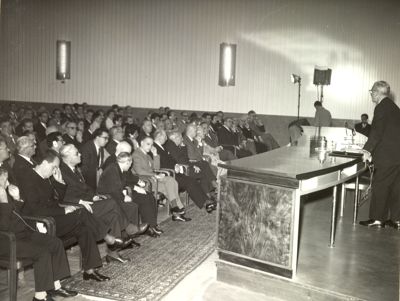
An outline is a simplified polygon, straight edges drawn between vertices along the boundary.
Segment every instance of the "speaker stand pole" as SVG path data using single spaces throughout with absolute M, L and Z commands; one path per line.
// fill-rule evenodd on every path
M 298 101 L 297 116 L 297 120 L 299 120 L 300 108 L 301 91 L 301 79 L 299 79 L 298 84 Z
M 323 89 L 324 85 L 321 85 L 321 93 L 320 100 L 322 104 L 323 102 L 324 94 L 323 93 Z

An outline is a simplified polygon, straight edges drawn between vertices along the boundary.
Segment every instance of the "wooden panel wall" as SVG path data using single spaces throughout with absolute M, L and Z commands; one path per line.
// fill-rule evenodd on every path
M 176 109 L 243 112 L 253 109 L 262 114 L 293 116 L 297 114 L 297 88 L 289 81 L 290 73 L 300 74 L 303 79 L 301 116 L 311 116 L 315 113 L 312 104 L 316 98 L 316 91 L 312 83 L 314 64 L 333 68 L 332 84 L 325 89 L 325 105 L 335 118 L 357 118 L 363 111 L 372 114 L 373 108 L 367 91 L 376 79 L 387 79 L 396 93 L 400 87 L 399 73 L 400 67 L 400 7 L 397 0 L 350 0 L 346 1 L 288 0 L 70 0 L 2 0 L 1 7 L 0 99 L 56 103 L 85 101 L 91 104 L 107 105 L 114 103 L 139 107 L 156 107 L 167 105 Z M 237 42 L 236 87 L 224 88 L 217 86 L 220 42 Z M 71 40 L 72 46 L 71 79 L 63 85 L 55 79 L 55 52 L 57 39 Z

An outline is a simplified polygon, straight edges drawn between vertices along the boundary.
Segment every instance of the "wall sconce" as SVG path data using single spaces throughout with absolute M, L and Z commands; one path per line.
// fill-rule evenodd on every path
M 236 44 L 220 43 L 220 52 L 219 75 L 219 79 L 218 84 L 221 86 L 235 86 L 235 77 L 236 55 Z
M 61 81 L 64 84 L 66 79 L 70 79 L 70 69 L 71 47 L 71 42 L 69 41 L 62 40 L 58 40 L 56 46 L 56 79 Z

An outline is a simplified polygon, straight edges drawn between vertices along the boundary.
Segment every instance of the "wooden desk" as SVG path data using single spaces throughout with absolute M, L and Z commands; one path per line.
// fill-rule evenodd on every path
M 296 275 L 299 229 L 300 204 L 302 195 L 328 188 L 333 186 L 331 230 L 329 242 L 329 246 L 333 247 L 335 231 L 337 198 L 337 186 L 356 177 L 365 170 L 365 165 L 360 158 L 344 158 L 326 156 L 324 163 L 316 156 L 310 156 L 310 148 L 302 146 L 292 146 L 278 149 L 262 154 L 233 161 L 229 164 L 220 165 L 228 170 L 227 176 L 222 178 L 219 193 L 218 226 L 218 253 L 221 260 L 290 278 Z M 355 202 L 359 202 L 356 196 Z

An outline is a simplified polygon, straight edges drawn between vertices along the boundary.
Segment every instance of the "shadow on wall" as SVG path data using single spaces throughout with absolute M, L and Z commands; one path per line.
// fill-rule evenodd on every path
M 274 138 L 276 139 L 280 146 L 286 146 L 289 142 L 288 125 L 298 117 L 294 116 L 269 115 L 256 114 L 264 124 L 267 131 L 271 133 Z M 8 107 L 11 102 L 16 102 L 20 106 L 30 106 L 36 110 L 43 106 L 45 106 L 49 112 L 56 108 L 61 108 L 63 104 L 59 104 L 40 102 L 33 102 L 35 103 L 19 101 L 0 100 L 0 106 L 1 110 L 8 110 Z M 142 121 L 149 111 L 157 111 L 159 108 L 139 108 L 133 107 L 135 112 L 133 117 Z M 333 119 L 332 123 L 334 127 L 343 127 L 346 122 L 350 125 L 357 123 L 359 120 L 339 119 Z M 248 113 L 247 112 L 241 113 L 236 113 L 224 112 L 224 115 L 229 117 L 238 118 Z M 179 113 L 183 111 L 190 112 L 196 112 L 199 116 L 205 111 L 196 111 L 180 110 L 171 108 L 176 112 L 179 118 Z M 99 109 L 106 110 L 110 108 L 107 106 L 88 105 L 95 110 Z M 304 118 L 308 120 L 312 126 L 314 118 L 301 117 L 299 118 Z

